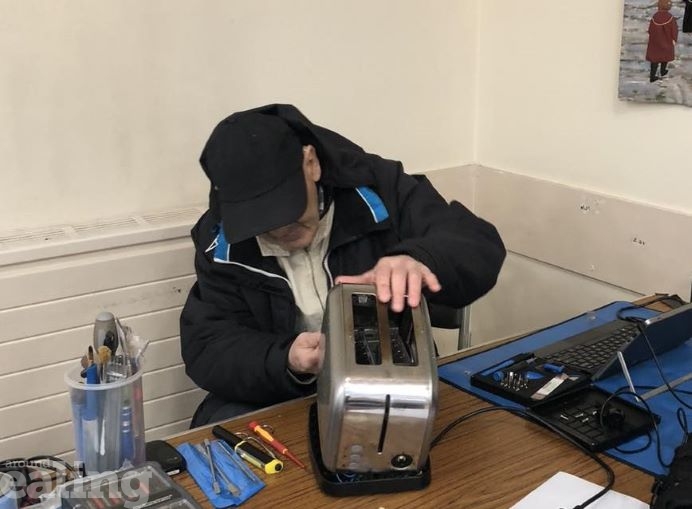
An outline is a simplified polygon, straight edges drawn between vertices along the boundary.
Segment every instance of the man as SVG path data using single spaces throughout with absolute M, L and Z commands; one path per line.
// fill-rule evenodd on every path
M 192 426 L 214 422 L 270 404 L 311 394 L 322 363 L 320 326 L 328 289 L 338 283 L 374 283 L 378 298 L 399 312 L 406 304 L 416 307 L 424 290 L 430 301 L 461 308 L 493 288 L 506 252 L 495 228 L 456 202 L 448 204 L 424 177 L 404 174 L 401 164 L 367 153 L 347 139 L 310 121 L 291 105 L 270 105 L 232 115 L 215 126 L 199 161 L 211 182 L 210 207 L 191 231 L 196 248 L 195 266 L 197 277 L 181 315 L 181 347 L 187 373 L 196 384 L 210 393 L 194 415 Z

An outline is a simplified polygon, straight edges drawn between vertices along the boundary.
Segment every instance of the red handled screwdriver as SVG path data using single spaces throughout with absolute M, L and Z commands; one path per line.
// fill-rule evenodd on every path
M 297 457 L 290 452 L 288 448 L 271 435 L 267 430 L 255 421 L 251 421 L 248 425 L 248 428 L 258 435 L 262 440 L 281 454 L 288 458 L 301 468 L 305 469 L 306 467 Z

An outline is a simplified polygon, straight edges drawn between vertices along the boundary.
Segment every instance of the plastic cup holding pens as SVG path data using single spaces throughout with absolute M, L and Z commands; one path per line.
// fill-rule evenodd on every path
M 145 460 L 145 443 L 143 409 L 142 378 L 143 365 L 139 365 L 137 370 L 134 374 L 116 381 L 100 383 L 89 383 L 81 376 L 82 368 L 78 366 L 64 375 L 69 389 L 75 442 L 76 459 L 84 464 L 87 474 L 115 471 L 123 467 L 141 465 Z

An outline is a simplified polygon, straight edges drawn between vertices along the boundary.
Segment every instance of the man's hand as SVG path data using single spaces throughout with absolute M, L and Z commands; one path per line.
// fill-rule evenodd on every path
M 391 309 L 396 312 L 403 311 L 406 297 L 407 295 L 409 307 L 415 307 L 419 305 L 422 288 L 427 287 L 432 293 L 440 290 L 441 286 L 437 278 L 428 267 L 407 255 L 399 255 L 381 258 L 374 268 L 362 274 L 353 276 L 340 276 L 336 278 L 336 283 L 367 284 L 372 284 L 376 285 L 377 298 L 382 302 L 387 303 L 391 301 Z
M 288 355 L 288 367 L 293 373 L 300 374 L 318 374 L 322 367 L 324 356 L 324 335 L 319 332 L 303 332 L 298 335 L 290 347 Z

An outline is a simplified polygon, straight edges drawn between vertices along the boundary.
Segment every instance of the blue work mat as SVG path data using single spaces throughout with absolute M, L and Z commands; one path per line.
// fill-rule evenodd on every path
M 494 404 L 519 408 L 524 406 L 469 384 L 471 376 L 476 373 L 518 354 L 531 352 L 546 345 L 616 319 L 619 310 L 632 305 L 628 302 L 618 301 L 486 351 L 440 366 L 438 372 L 441 380 Z M 661 458 L 665 464 L 670 463 L 675 449 L 683 441 L 683 432 L 676 414 L 678 408 L 682 408 L 692 426 L 692 411 L 680 404 L 668 391 L 647 400 L 650 410 L 662 418 L 658 428 L 661 441 Z M 652 431 L 653 443 L 643 451 L 629 454 L 621 451 L 636 450 L 646 445 L 649 439 L 644 435 L 614 449 L 604 451 L 607 455 L 653 475 L 666 474 L 668 469 L 662 465 L 657 452 L 657 439 Z M 666 379 L 670 382 L 689 373 L 692 369 L 692 345 L 689 341 L 679 347 L 658 357 Z M 642 395 L 664 383 L 652 359 L 629 369 L 637 394 Z M 628 385 L 622 374 L 612 376 L 596 383 L 602 388 L 611 392 Z M 692 379 L 676 387 L 679 397 L 692 407 L 692 395 L 682 393 L 678 390 L 692 390 Z M 657 313 L 644 308 L 625 312 L 629 316 L 650 317 Z M 635 398 L 622 396 L 633 403 Z

